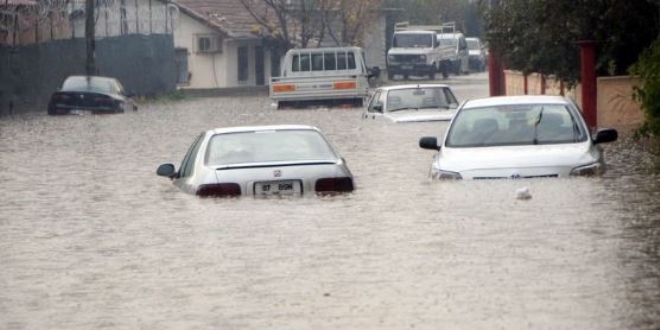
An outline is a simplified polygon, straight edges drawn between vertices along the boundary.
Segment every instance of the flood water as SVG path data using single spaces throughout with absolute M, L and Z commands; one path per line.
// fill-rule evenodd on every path
M 141 105 L 139 112 L 107 116 L 48 117 L 44 113 L 0 119 L 0 329 L 256 329 L 378 329 L 660 329 L 660 180 L 655 159 L 631 147 L 625 139 L 605 147 L 610 170 L 601 178 L 434 182 L 427 179 L 432 153 L 417 146 L 420 136 L 442 134 L 447 123 L 394 124 L 361 119 L 358 109 L 272 110 L 266 96 L 159 101 Z M 308 124 L 320 127 L 347 161 L 355 177 L 357 189 L 350 195 L 326 198 L 260 199 L 202 199 L 179 192 L 167 179 L 154 175 L 159 163 L 179 163 L 193 138 L 201 131 L 213 127 L 257 124 Z M 455 86 L 459 98 L 487 95 L 485 79 Z M 527 186 L 533 197 L 529 200 L 514 199 L 516 189 Z

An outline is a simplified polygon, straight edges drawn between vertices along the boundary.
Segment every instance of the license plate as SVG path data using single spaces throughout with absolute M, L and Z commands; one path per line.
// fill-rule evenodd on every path
M 91 112 L 90 110 L 78 109 L 73 109 L 68 112 L 72 115 L 86 115 L 91 114 Z
M 411 65 L 404 65 L 403 64 L 402 69 L 407 70 L 412 70 L 413 68 L 413 66 Z
M 288 180 L 286 181 L 279 181 L 259 182 L 255 183 L 255 195 L 268 196 L 274 195 L 283 196 L 302 195 L 302 190 L 300 181 L 292 180 Z

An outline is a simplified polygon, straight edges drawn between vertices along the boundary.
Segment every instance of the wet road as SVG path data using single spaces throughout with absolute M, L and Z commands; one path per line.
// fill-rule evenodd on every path
M 606 147 L 611 170 L 602 178 L 515 181 L 431 182 L 426 177 L 432 154 L 417 147 L 419 136 L 440 134 L 447 124 L 392 124 L 361 119 L 357 109 L 272 110 L 264 97 L 194 99 L 141 105 L 140 112 L 109 116 L 49 117 L 44 114 L 0 119 L 0 329 L 458 329 L 660 329 L 660 184 L 656 161 L 622 141 Z M 272 200 L 239 199 L 229 200 L 201 199 L 181 193 L 154 172 L 159 163 L 180 161 L 196 133 L 214 126 L 294 123 L 321 127 L 346 159 L 356 178 L 357 191 L 343 197 Z M 460 98 L 487 95 L 486 75 L 453 78 L 449 81 Z M 533 198 L 524 202 L 514 198 L 516 188 L 528 187 Z

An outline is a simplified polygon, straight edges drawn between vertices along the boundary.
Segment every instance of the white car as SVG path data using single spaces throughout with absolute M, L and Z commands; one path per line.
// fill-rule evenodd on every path
M 300 125 L 274 125 L 268 126 L 234 127 L 207 130 L 196 137 L 184 158 L 177 172 L 173 164 L 163 164 L 158 167 L 157 174 L 172 179 L 173 183 L 185 192 L 204 197 L 271 196 L 300 196 L 314 194 L 333 194 L 354 191 L 353 177 L 344 160 L 333 148 L 326 138 L 318 128 Z
M 559 96 L 504 96 L 471 100 L 463 103 L 450 123 L 444 138 L 438 143 L 437 137 L 422 137 L 419 142 L 420 148 L 436 150 L 430 172 L 431 178 L 444 179 L 485 179 L 590 176 L 602 174 L 606 168 L 600 144 L 615 141 L 618 136 L 615 129 L 600 129 L 592 136 L 578 107 L 572 100 Z
M 362 118 L 367 119 L 379 119 L 383 118 L 396 123 L 409 122 L 436 121 L 449 121 L 453 116 L 459 104 L 453 92 L 449 86 L 445 84 L 407 84 L 403 85 L 396 85 L 377 88 L 372 94 L 362 114 Z

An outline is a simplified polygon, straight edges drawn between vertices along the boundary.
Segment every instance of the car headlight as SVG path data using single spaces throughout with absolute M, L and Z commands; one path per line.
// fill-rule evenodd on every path
M 605 170 L 605 165 L 599 162 L 591 164 L 577 167 L 571 170 L 570 176 L 595 176 L 603 174 Z
M 460 174 L 456 172 L 445 171 L 437 170 L 433 170 L 432 174 L 432 178 L 434 179 L 445 180 L 461 180 L 462 178 Z
M 426 60 L 426 55 L 420 55 L 419 60 L 425 62 Z
M 391 55 L 387 57 L 388 61 L 392 62 L 396 62 L 396 60 L 394 56 L 392 55 Z

